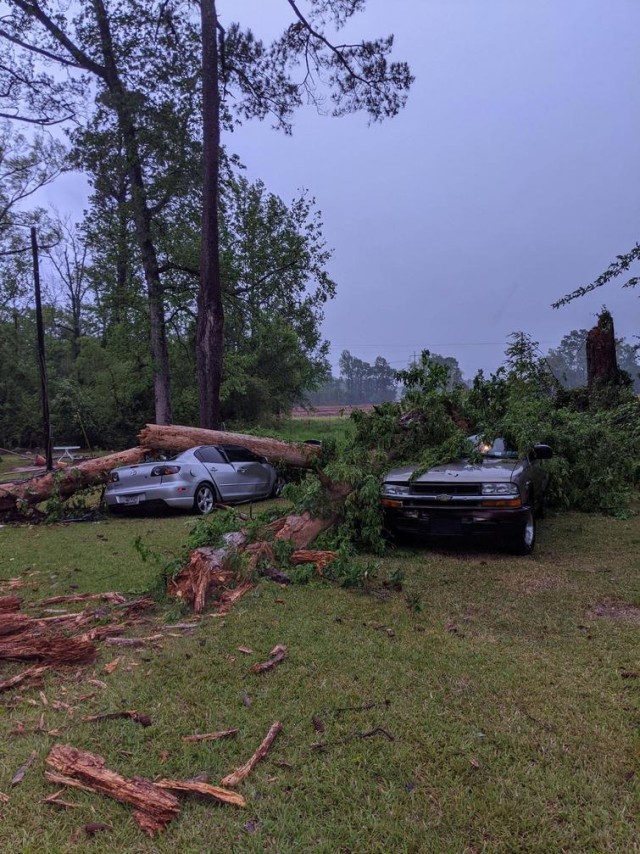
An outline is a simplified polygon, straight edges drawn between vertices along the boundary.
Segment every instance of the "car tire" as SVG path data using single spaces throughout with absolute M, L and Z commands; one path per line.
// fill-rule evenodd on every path
M 271 498 L 279 498 L 286 483 L 285 478 L 279 475 L 278 475 L 274 483 L 271 494 Z
M 533 509 L 529 509 L 524 523 L 521 528 L 519 534 L 514 537 L 510 544 L 510 549 L 514 554 L 521 555 L 528 555 L 532 553 L 534 549 L 536 536 L 536 521 Z
M 193 510 L 200 515 L 206 515 L 212 512 L 218 499 L 215 487 L 211 483 L 205 482 L 198 485 L 194 497 Z

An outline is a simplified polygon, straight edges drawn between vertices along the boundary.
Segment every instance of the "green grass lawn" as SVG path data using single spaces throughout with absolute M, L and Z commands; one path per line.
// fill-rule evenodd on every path
M 348 416 L 338 416 L 323 418 L 283 418 L 266 427 L 252 428 L 243 432 L 250 432 L 260 435 L 269 436 L 287 441 L 296 441 L 300 442 L 311 439 L 322 441 L 331 438 L 339 442 L 347 436 L 353 429 L 353 424 Z
M 636 852 L 640 746 L 640 517 L 622 520 L 570 513 L 553 515 L 540 525 L 536 555 L 522 558 L 464 546 L 409 548 L 388 553 L 368 591 L 353 591 L 317 584 L 285 588 L 263 580 L 224 620 L 204 618 L 192 638 L 168 638 L 157 647 L 122 653 L 103 647 L 96 667 L 47 677 L 43 688 L 19 689 L 0 695 L 0 790 L 11 797 L 0 809 L 0 848 L 4 851 L 185 852 L 467 852 Z M 38 587 L 19 592 L 27 601 L 61 593 L 110 590 L 139 591 L 152 584 L 159 568 L 133 547 L 136 536 L 163 555 L 179 554 L 194 518 L 171 514 L 105 520 L 94 524 L 0 528 L 0 578 L 23 576 Z M 206 770 L 214 783 L 249 758 L 275 719 L 284 727 L 269 757 L 238 787 L 249 803 L 244 811 L 188 799 L 164 835 L 149 841 L 131 819 L 131 808 L 94 794 L 67 790 L 63 797 L 80 805 L 68 812 L 38 802 L 56 789 L 44 780 L 44 757 L 58 739 L 103 755 L 108 766 L 126 775 L 189 777 Z M 153 725 L 145 729 L 130 721 L 81 722 L 82 715 L 133 708 L 152 716 Z M 248 670 L 278 643 L 287 644 L 290 657 L 274 671 L 259 677 Z M 238 727 L 238 738 L 198 745 L 181 742 L 181 735 Z M 71 840 L 75 830 L 97 820 L 113 828 L 79 844 Z M 34 729 L 43 714 L 46 728 L 62 730 L 60 738 L 45 734 L 11 735 L 19 723 Z M 34 749 L 38 757 L 19 786 L 10 789 L 11 777 Z M 403 577 L 403 589 L 392 593 L 379 583 L 391 572 Z M 110 676 L 102 668 L 119 653 L 124 660 Z M 596 617 L 601 602 L 609 602 L 613 618 Z M 3 677 L 21 666 L 2 664 Z M 314 730 L 313 715 L 322 721 L 324 732 Z M 91 686 L 93 677 L 106 682 L 107 688 Z

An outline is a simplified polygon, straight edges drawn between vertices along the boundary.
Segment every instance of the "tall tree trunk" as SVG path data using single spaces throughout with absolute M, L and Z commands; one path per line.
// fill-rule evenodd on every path
M 199 423 L 201 427 L 216 429 L 220 423 L 220 393 L 223 353 L 223 311 L 219 253 L 218 201 L 219 187 L 220 107 L 217 32 L 217 14 L 214 0 L 200 0 L 202 37 L 203 115 L 203 199 L 201 235 L 200 284 L 199 290 L 196 347 L 197 371 L 199 395 Z
M 153 364 L 155 411 L 156 421 L 160 424 L 170 424 L 172 420 L 169 361 L 164 310 L 164 297 L 156 250 L 151 231 L 151 214 L 149 208 L 139 149 L 137 130 L 129 105 L 130 96 L 121 82 L 115 59 L 108 17 L 103 0 L 93 0 L 100 36 L 105 72 L 104 80 L 113 98 L 113 107 L 116 112 L 125 147 L 127 171 L 131 186 L 131 198 L 135 229 L 147 287 L 150 324 L 150 339 Z
M 586 350 L 588 381 L 588 386 L 592 387 L 595 383 L 614 384 L 619 380 L 619 372 L 617 362 L 613 317 L 604 309 L 598 317 L 598 324 L 588 332 L 586 342 Z

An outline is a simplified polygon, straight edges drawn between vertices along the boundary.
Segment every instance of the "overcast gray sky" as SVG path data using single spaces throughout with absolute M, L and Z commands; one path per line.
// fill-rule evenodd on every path
M 416 77 L 407 107 L 396 119 L 371 127 L 363 114 L 335 120 L 306 107 L 296 115 L 293 137 L 287 138 L 264 123 L 249 123 L 224 140 L 230 150 L 240 154 L 252 178 L 262 177 L 269 189 L 289 201 L 301 187 L 310 189 L 323 213 L 327 243 L 335 249 L 330 271 L 338 284 L 338 297 L 327 307 L 324 334 L 331 342 L 334 365 L 343 349 L 369 361 L 381 354 L 398 368 L 423 348 L 458 358 L 465 375 L 498 367 L 508 333 L 519 329 L 533 334 L 545 351 L 573 328 L 590 328 L 603 302 L 613 312 L 617 333 L 630 339 L 640 333 L 640 292 L 613 283 L 557 311 L 549 306 L 554 299 L 598 276 L 618 253 L 627 252 L 640 237 L 640 98 L 640 0 L 369 0 L 365 13 L 355 16 L 348 33 L 359 36 L 395 33 L 395 57 L 408 60 Z M 225 24 L 234 19 L 253 27 L 255 35 L 268 39 L 291 19 L 287 0 L 219 0 L 219 10 Z

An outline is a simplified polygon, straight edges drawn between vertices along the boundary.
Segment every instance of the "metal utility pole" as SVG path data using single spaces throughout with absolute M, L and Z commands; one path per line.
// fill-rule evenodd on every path
M 45 355 L 44 326 L 43 327 L 40 281 L 38 245 L 37 241 L 36 228 L 31 226 L 31 243 L 33 263 L 33 271 L 35 298 L 37 331 L 37 348 L 41 387 L 41 395 L 46 456 L 46 470 L 50 472 L 53 468 L 52 441 L 48 394 L 47 373 Z

